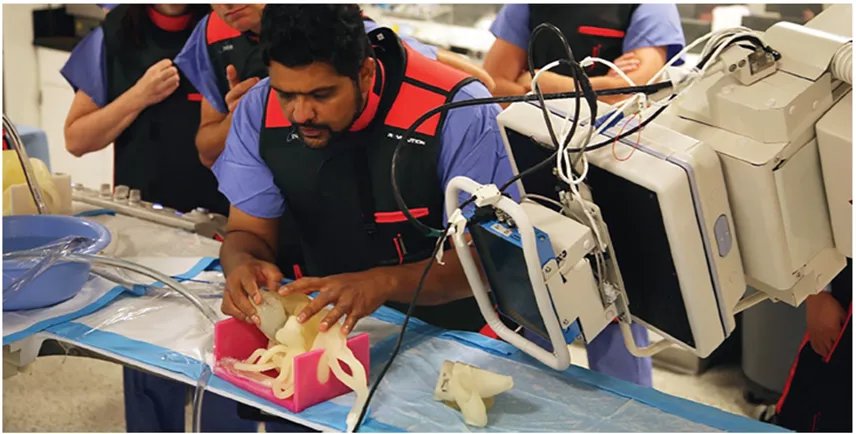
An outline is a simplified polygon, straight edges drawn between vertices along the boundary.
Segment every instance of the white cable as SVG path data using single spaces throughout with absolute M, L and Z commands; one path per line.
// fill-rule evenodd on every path
M 641 93 L 638 93 L 624 101 L 622 105 L 618 108 L 614 110 L 612 115 L 605 121 L 600 125 L 594 133 L 595 136 L 600 135 L 611 124 L 617 119 L 619 115 L 626 114 L 624 115 L 638 113 L 638 111 L 634 111 L 633 113 L 627 113 L 625 112 L 628 107 L 635 104 L 638 104 L 637 98 L 645 98 L 645 95 Z
M 646 84 L 649 85 L 655 83 L 669 67 L 670 67 L 687 53 L 701 43 L 716 36 L 716 39 L 710 41 L 709 44 L 720 39 L 727 34 L 736 30 L 741 34 L 746 33 L 751 33 L 750 29 L 743 27 L 736 27 L 708 33 L 698 38 L 688 45 L 668 61 Z M 702 53 L 708 52 L 708 46 L 706 46 Z
M 714 34 L 711 32 L 696 39 L 696 40 L 689 44 L 682 50 L 674 56 L 653 76 L 648 80 L 646 84 L 650 85 L 657 81 L 664 72 L 688 52 L 697 45 L 702 42 L 710 38 Z
M 717 62 L 718 58 L 723 51 L 736 39 L 740 37 L 745 35 L 745 33 L 737 33 L 729 38 L 724 42 L 718 45 L 716 49 L 713 53 L 708 62 L 704 65 L 700 71 L 702 76 L 710 67 L 712 65 Z
M 594 63 L 600 63 L 608 67 L 617 73 L 621 78 L 627 82 L 629 86 L 634 87 L 636 86 L 636 83 L 622 70 L 616 65 L 614 63 L 602 58 L 598 57 L 593 57 L 589 56 L 584 59 L 580 62 L 580 67 L 585 67 L 589 64 Z
M 667 97 L 657 101 L 651 101 L 650 104 L 658 107 L 667 106 L 677 100 L 682 96 L 699 81 L 706 76 L 707 72 L 711 71 L 712 65 L 717 64 L 717 60 L 724 49 L 730 45 L 730 43 L 739 37 L 749 35 L 758 37 L 757 33 L 750 29 L 743 27 L 736 27 L 709 33 L 697 39 L 687 46 L 679 53 L 671 58 L 667 63 L 647 84 L 651 84 L 657 79 L 676 61 L 688 51 L 703 41 L 709 39 L 701 53 L 701 58 L 705 58 L 713 50 L 712 54 L 708 59 L 707 63 L 699 70 L 694 67 L 692 73 L 694 77 L 689 77 L 681 90 Z

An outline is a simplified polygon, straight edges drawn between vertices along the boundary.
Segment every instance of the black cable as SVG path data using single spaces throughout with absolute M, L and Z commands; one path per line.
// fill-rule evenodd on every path
M 779 52 L 764 44 L 760 38 L 754 35 L 741 35 L 727 42 L 730 45 L 745 41 L 752 42 L 755 49 L 761 49 L 773 55 L 776 61 L 782 57 Z M 714 48 L 703 58 L 699 60 L 696 68 L 702 68 L 710 61 L 713 55 L 718 50 Z
M 354 431 L 356 432 L 361 425 L 367 413 L 370 402 L 378 387 L 400 350 L 407 327 L 416 305 L 417 300 L 423 288 L 427 276 L 435 261 L 435 257 L 440 249 L 446 243 L 438 241 L 423 271 L 416 289 L 414 292 L 404 319 L 402 324 L 401 329 L 390 357 L 382 369 L 377 379 L 371 388 L 355 425 Z M 448 230 L 450 224 L 447 224 L 444 233 Z M 469 201 L 474 200 L 472 197 Z
M 391 185 L 396 203 L 409 222 L 415 226 L 423 235 L 430 237 L 442 237 L 442 232 L 423 223 L 412 216 L 401 194 L 396 175 L 401 150 L 403 146 L 421 124 L 431 117 L 439 113 L 462 107 L 494 103 L 518 102 L 538 100 L 554 146 L 558 149 L 559 144 L 552 127 L 549 110 L 546 106 L 545 100 L 572 97 L 576 98 L 574 122 L 570 133 L 565 137 L 564 148 L 574 135 L 579 119 L 580 103 L 580 86 L 589 106 L 592 119 L 596 118 L 597 110 L 597 95 L 603 95 L 633 93 L 640 91 L 646 93 L 653 93 L 671 85 L 667 83 L 660 83 L 648 86 L 635 86 L 631 88 L 612 89 L 599 92 L 594 91 L 585 73 L 573 57 L 573 53 L 562 32 L 552 24 L 544 23 L 535 28 L 530 39 L 529 64 L 530 74 L 534 75 L 534 65 L 532 56 L 531 43 L 540 32 L 548 30 L 554 33 L 560 40 L 565 48 L 568 59 L 560 59 L 560 63 L 570 65 L 575 86 L 575 92 L 559 94 L 551 94 L 552 98 L 547 98 L 541 91 L 540 87 L 536 81 L 535 90 L 535 95 L 484 98 L 448 103 L 434 108 L 417 119 L 399 140 L 392 157 L 391 172 Z
M 662 113 L 669 105 L 663 105 L 650 116 L 633 128 L 614 138 L 607 139 L 599 143 L 582 148 L 569 150 L 569 152 L 580 152 L 596 150 L 606 146 L 612 143 L 623 139 L 631 135 L 646 126 Z
M 518 96 L 494 97 L 473 99 L 448 103 L 434 108 L 418 118 L 402 136 L 397 145 L 392 157 L 391 182 L 394 197 L 399 208 L 408 220 L 418 228 L 422 234 L 433 238 L 441 235 L 439 231 L 426 225 L 412 216 L 402 197 L 397 180 L 397 167 L 401 150 L 417 128 L 434 115 L 457 108 L 498 103 L 530 102 L 539 100 L 539 95 L 524 95 Z M 672 86 L 670 82 L 663 82 L 654 84 L 592 91 L 595 96 L 607 96 L 639 93 L 652 94 Z M 545 100 L 565 99 L 580 96 L 579 92 L 548 93 L 541 96 Z M 568 134 L 569 138 L 574 136 Z
M 553 32 L 559 39 L 565 50 L 566 59 L 559 59 L 560 64 L 565 64 L 569 66 L 574 84 L 575 102 L 574 122 L 568 135 L 563 145 L 565 147 L 575 133 L 577 128 L 580 110 L 580 83 L 581 79 L 578 70 L 579 65 L 576 62 L 573 52 L 564 35 L 560 30 L 550 23 L 542 23 L 533 30 L 528 43 L 528 54 L 527 63 L 530 76 L 534 78 L 536 74 L 534 62 L 534 43 L 540 33 L 546 30 Z M 541 88 L 540 83 L 536 82 L 533 90 L 538 98 L 547 130 L 553 144 L 556 149 L 560 149 L 560 145 L 553 128 L 549 110 L 547 108 Z

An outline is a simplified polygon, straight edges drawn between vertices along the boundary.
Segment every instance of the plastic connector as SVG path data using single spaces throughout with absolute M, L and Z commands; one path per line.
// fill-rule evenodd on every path
M 635 115 L 642 112 L 647 106 L 647 96 L 643 93 L 636 93 L 630 97 L 628 101 L 622 107 L 622 113 L 623 117 L 627 117 Z
M 448 219 L 448 228 L 444 236 L 438 239 L 436 243 L 442 243 L 451 236 L 454 241 L 456 235 L 460 235 L 465 232 L 468 221 L 464 216 L 462 210 L 458 207 Z M 446 265 L 443 261 L 444 255 L 444 248 L 438 248 L 435 257 L 436 262 L 441 265 Z
M 475 203 L 477 207 L 490 206 L 495 206 L 498 201 L 502 198 L 502 194 L 495 184 L 488 184 L 480 186 L 474 193 L 475 198 L 476 197 Z

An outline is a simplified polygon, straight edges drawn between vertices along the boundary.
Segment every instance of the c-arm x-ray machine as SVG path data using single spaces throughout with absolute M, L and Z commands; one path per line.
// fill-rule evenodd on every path
M 851 255 L 851 169 L 852 121 L 850 5 L 834 5 L 805 26 L 779 22 L 759 37 L 780 56 L 776 59 L 746 44 L 721 42 L 710 67 L 673 80 L 674 100 L 649 101 L 636 118 L 644 119 L 662 104 L 671 105 L 643 129 L 610 145 L 570 157 L 576 178 L 561 178 L 561 165 L 550 164 L 521 178 L 516 184 L 522 199 L 518 202 L 491 185 L 482 186 L 467 178 L 454 178 L 447 187 L 446 204 L 454 243 L 484 318 L 500 337 L 555 369 L 564 369 L 570 362 L 566 344 L 578 338 L 591 341 L 613 320 L 621 324 L 628 349 L 636 355 L 650 355 L 669 345 L 678 345 L 703 358 L 711 354 L 735 328 L 735 314 L 767 298 L 796 306 L 831 282 Z M 497 118 L 515 174 L 532 168 L 555 152 L 539 104 L 514 103 Z M 590 120 L 587 107 L 580 107 L 579 121 L 571 118 L 572 100 L 547 102 L 554 130 L 568 131 L 569 122 L 580 121 L 573 143 L 581 146 L 587 123 L 593 128 L 604 118 Z M 628 328 L 634 321 L 666 338 L 648 348 L 636 348 Z M 588 143 L 614 138 L 634 120 L 613 121 Z M 460 197 L 476 195 L 475 207 L 459 210 Z M 614 108 L 599 102 L 598 114 L 613 113 Z M 515 332 L 508 322 L 521 326 L 527 333 Z

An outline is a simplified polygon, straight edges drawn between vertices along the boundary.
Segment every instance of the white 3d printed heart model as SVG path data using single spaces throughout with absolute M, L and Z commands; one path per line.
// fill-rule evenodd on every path
M 459 408 L 462 413 L 467 424 L 484 428 L 487 424 L 487 409 L 492 405 L 494 396 L 507 391 L 513 388 L 513 379 L 509 376 L 501 375 L 458 362 L 444 361 L 435 389 L 434 394 L 435 400 L 442 401 L 451 406 Z

